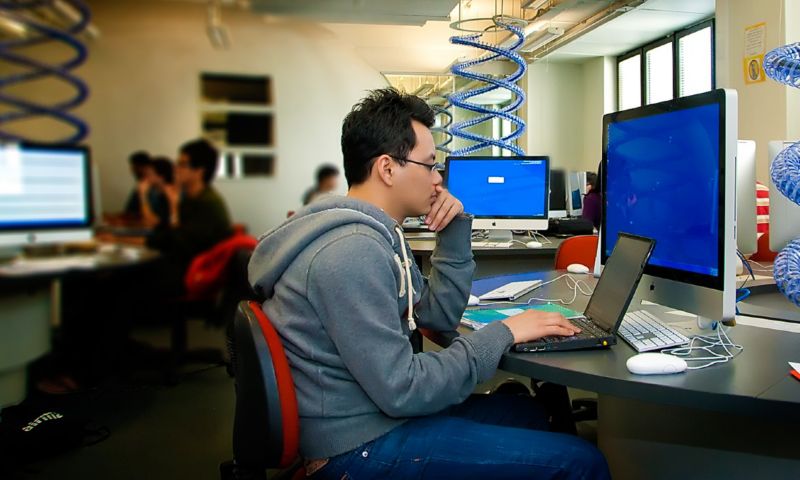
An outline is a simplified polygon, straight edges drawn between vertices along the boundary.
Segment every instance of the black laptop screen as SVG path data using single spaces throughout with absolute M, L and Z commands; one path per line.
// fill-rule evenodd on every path
M 589 318 L 597 325 L 610 332 L 623 317 L 640 280 L 644 267 L 647 262 L 654 245 L 654 241 L 647 238 L 620 233 L 614 249 L 608 260 L 584 313 Z

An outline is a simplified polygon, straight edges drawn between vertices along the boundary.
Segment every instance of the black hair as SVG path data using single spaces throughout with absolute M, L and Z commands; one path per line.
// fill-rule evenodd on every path
M 218 151 L 206 139 L 198 139 L 184 144 L 180 147 L 180 153 L 186 155 L 189 160 L 189 166 L 194 169 L 202 168 L 204 170 L 203 175 L 203 180 L 206 185 L 211 184 L 217 169 L 218 157 Z
M 148 152 L 144 151 L 137 151 L 129 155 L 129 163 L 134 166 L 145 166 L 151 164 L 151 158 Z
M 317 170 L 316 177 L 318 187 L 326 178 L 338 176 L 339 174 L 339 170 L 336 166 L 329 164 L 320 166 Z
M 168 158 L 164 157 L 157 157 L 152 160 L 152 164 L 155 171 L 158 176 L 162 177 L 167 184 L 172 184 L 174 180 L 173 164 Z
M 367 179 L 376 157 L 385 154 L 393 155 L 400 164 L 404 163 L 401 159 L 406 158 L 416 144 L 416 136 L 412 126 L 412 120 L 416 120 L 429 128 L 434 125 L 434 114 L 430 107 L 420 98 L 414 95 L 402 93 L 393 88 L 385 88 L 371 91 L 369 95 L 354 106 L 343 122 L 341 139 L 345 176 L 349 186 L 360 184 Z
M 591 186 L 591 190 L 599 193 L 598 188 L 597 190 L 598 184 L 598 176 L 596 173 L 592 172 L 587 172 L 586 175 L 586 181 L 589 186 Z

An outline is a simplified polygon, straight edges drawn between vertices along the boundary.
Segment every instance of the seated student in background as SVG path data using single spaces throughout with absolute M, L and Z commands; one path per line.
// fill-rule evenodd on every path
M 123 213 L 127 217 L 133 219 L 139 219 L 141 214 L 141 199 L 139 193 L 139 184 L 152 174 L 152 164 L 150 155 L 144 151 L 138 151 L 133 153 L 129 157 L 129 163 L 131 172 L 136 182 L 136 185 L 129 195 Z
M 321 195 L 335 191 L 338 186 L 339 170 L 336 166 L 330 165 L 321 165 L 316 172 L 316 185 L 308 189 L 304 194 L 302 200 L 305 206 Z
M 176 196 L 173 192 L 176 188 L 174 184 L 173 162 L 163 156 L 152 159 L 150 171 L 138 184 L 138 188 L 141 210 L 142 224 L 149 228 L 168 224 L 170 217 L 170 207 L 168 196 Z
M 155 229 L 145 240 L 146 245 L 163 253 L 167 266 L 163 280 L 166 293 L 179 294 L 183 292 L 183 276 L 191 261 L 198 254 L 209 249 L 232 234 L 231 223 L 227 207 L 223 199 L 211 185 L 217 168 L 218 152 L 208 141 L 201 139 L 181 145 L 174 173 L 176 188 L 168 188 L 164 190 L 169 206 L 169 220 Z
M 551 335 L 572 335 L 577 330 L 559 314 L 528 311 L 459 338 L 441 352 L 413 353 L 408 337 L 417 326 L 440 331 L 455 330 L 466 306 L 475 265 L 471 250 L 471 216 L 463 213 L 462 203 L 442 187 L 442 177 L 435 165 L 435 148 L 431 132 L 435 115 L 422 99 L 389 89 L 375 91 L 354 107 L 344 120 L 341 139 L 348 196 L 322 198 L 299 211 L 287 222 L 265 235 L 253 254 L 249 267 L 250 284 L 266 298 L 262 307 L 281 335 L 295 383 L 300 417 L 300 449 L 310 478 L 515 478 L 604 479 L 610 477 L 605 460 L 597 449 L 577 437 L 548 432 L 547 414 L 533 397 L 512 395 L 470 395 L 478 383 L 492 378 L 502 355 L 512 344 Z M 438 235 L 430 279 L 422 277 L 400 226 L 405 217 L 426 215 L 426 222 Z
M 602 203 L 597 174 L 592 172 L 587 172 L 586 175 L 587 186 L 588 190 L 583 200 L 582 217 L 592 222 L 595 229 L 600 229 Z

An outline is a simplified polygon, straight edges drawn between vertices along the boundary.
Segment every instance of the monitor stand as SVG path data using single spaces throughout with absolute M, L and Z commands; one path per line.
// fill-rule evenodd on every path
M 491 242 L 499 242 L 497 243 L 506 242 L 513 242 L 513 234 L 511 230 L 503 229 L 489 229 L 488 232 L 488 236 L 486 241 Z

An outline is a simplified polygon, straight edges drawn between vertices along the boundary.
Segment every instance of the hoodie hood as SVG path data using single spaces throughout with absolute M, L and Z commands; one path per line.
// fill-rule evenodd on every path
M 281 225 L 259 237 L 259 242 L 253 253 L 248 269 L 249 282 L 255 290 L 266 298 L 273 297 L 275 285 L 296 258 L 314 241 L 325 233 L 345 225 L 358 223 L 366 225 L 383 235 L 395 251 L 400 253 L 400 243 L 394 231 L 398 223 L 382 210 L 371 204 L 345 196 L 327 196 L 303 208 Z

